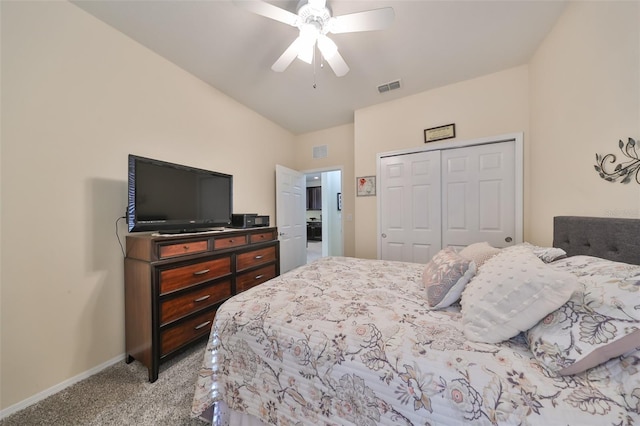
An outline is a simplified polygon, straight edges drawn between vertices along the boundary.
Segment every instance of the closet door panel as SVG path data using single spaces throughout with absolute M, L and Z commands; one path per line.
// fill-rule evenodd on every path
M 479 189 L 478 196 L 479 207 L 478 212 L 478 222 L 480 231 L 500 231 L 504 220 L 501 216 L 501 211 L 502 199 L 501 195 L 503 191 L 502 186 L 502 182 L 498 181 L 485 181 L 479 182 L 478 189 Z
M 485 241 L 496 247 L 503 247 L 513 244 L 515 233 L 515 142 L 505 142 L 467 147 L 453 150 L 446 150 L 442 152 L 443 170 L 443 205 L 443 246 L 450 245 L 460 247 L 476 242 Z
M 467 220 L 468 216 L 466 210 L 469 205 L 468 188 L 466 182 L 453 182 L 447 184 L 444 193 L 446 197 L 446 204 L 443 203 L 445 212 L 444 216 L 447 218 L 448 229 L 453 230 L 466 231 L 468 228 Z
M 433 229 L 433 224 L 429 210 L 429 200 L 431 196 L 431 193 L 434 189 L 432 185 L 415 185 L 411 188 L 412 190 L 411 198 L 415 201 L 410 204 L 412 209 L 411 214 L 411 219 L 414 229 L 419 230 L 424 230 L 428 231 Z
M 392 186 L 388 188 L 386 199 L 389 206 L 404 206 L 404 188 L 401 186 Z M 394 209 L 390 209 L 389 214 L 385 217 L 387 217 L 388 221 L 387 225 L 389 229 L 395 231 L 401 231 L 404 227 L 404 218 L 401 213 Z
M 390 242 L 386 247 L 386 251 L 388 258 L 385 258 L 385 260 L 395 260 L 402 261 L 406 244 L 402 242 Z
M 381 178 L 380 211 L 381 216 L 380 255 L 381 259 L 420 262 L 425 263 L 441 248 L 440 209 L 440 153 L 432 151 L 384 158 L 381 159 Z

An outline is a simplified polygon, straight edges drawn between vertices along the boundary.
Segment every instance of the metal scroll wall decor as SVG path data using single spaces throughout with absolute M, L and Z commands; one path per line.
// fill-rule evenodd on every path
M 604 155 L 596 154 L 596 163 L 594 166 L 595 170 L 599 173 L 600 177 L 610 182 L 615 182 L 620 180 L 620 183 L 627 184 L 633 179 L 640 185 L 640 157 L 637 150 L 637 143 L 633 138 L 629 138 L 626 144 L 621 140 L 619 142 L 619 148 L 623 156 L 630 159 L 627 161 L 621 161 L 616 164 L 617 158 L 615 154 L 608 154 Z

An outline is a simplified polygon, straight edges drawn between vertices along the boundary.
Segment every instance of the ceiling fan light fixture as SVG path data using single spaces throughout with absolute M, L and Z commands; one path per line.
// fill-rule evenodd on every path
M 304 24 L 299 27 L 300 32 L 299 37 L 304 45 L 309 45 L 313 44 L 317 40 L 319 33 L 318 29 L 315 25 L 311 24 Z
M 331 18 L 331 11 L 325 6 L 317 8 L 310 3 L 305 3 L 300 6 L 298 10 L 298 21 L 295 26 L 296 26 L 300 29 L 305 26 L 310 25 L 314 26 L 318 33 L 326 34 L 329 30 L 329 26 L 328 24 Z
M 300 26 L 300 34 L 298 38 L 298 53 L 297 57 L 306 63 L 311 64 L 313 60 L 313 55 L 316 42 L 318 38 L 318 30 L 316 26 L 312 24 L 304 24 Z
M 308 64 L 312 64 L 313 60 L 313 55 L 314 45 L 309 45 L 311 46 L 305 46 L 301 49 L 299 51 L 297 58 Z
M 319 36 L 317 41 L 319 49 L 325 59 L 329 60 L 334 57 L 338 50 L 337 45 L 330 38 L 325 35 Z

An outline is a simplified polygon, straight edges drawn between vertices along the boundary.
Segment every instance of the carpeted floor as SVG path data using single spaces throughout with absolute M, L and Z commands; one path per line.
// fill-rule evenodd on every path
M 201 426 L 206 425 L 201 420 L 189 418 L 197 374 L 201 366 L 206 345 L 205 341 L 161 365 L 159 377 L 155 383 L 149 383 L 147 369 L 138 362 L 127 364 L 122 361 L 70 387 L 0 421 L 1 426 L 57 425 L 62 426 L 132 425 Z
M 322 241 L 311 241 L 310 239 L 307 243 L 307 262 L 305 263 L 310 263 L 322 257 Z

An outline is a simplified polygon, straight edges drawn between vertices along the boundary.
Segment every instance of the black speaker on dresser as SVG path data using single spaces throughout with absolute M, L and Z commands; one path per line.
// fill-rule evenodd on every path
M 245 214 L 232 214 L 231 223 L 233 227 L 238 228 L 249 228 L 255 226 L 255 220 L 258 214 L 253 213 Z

